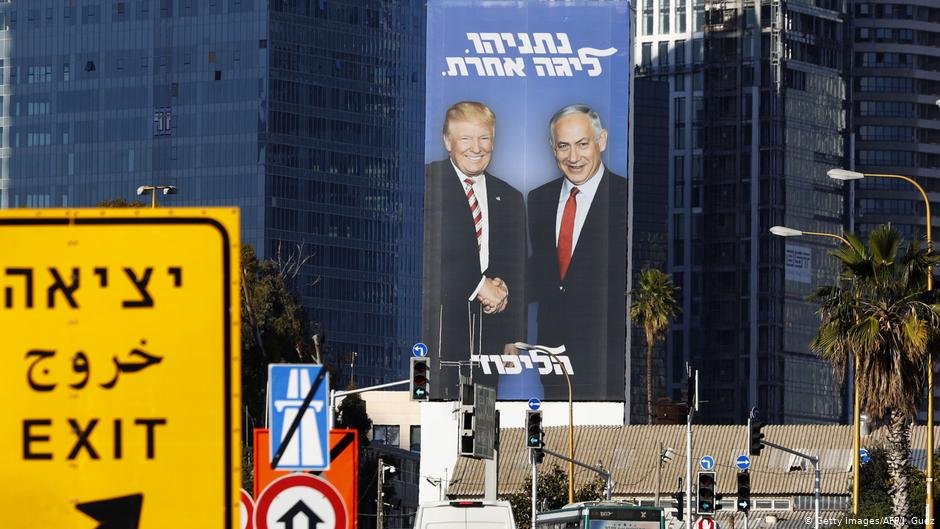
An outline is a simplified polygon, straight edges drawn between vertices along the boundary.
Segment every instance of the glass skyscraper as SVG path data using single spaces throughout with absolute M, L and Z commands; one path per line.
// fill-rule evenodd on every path
M 882 0 L 852 0 L 849 5 L 852 24 L 850 36 L 853 45 L 847 69 L 851 131 L 846 166 L 863 173 L 897 174 L 914 178 L 927 191 L 933 213 L 938 211 L 937 194 L 940 190 L 940 111 L 935 102 L 940 96 L 940 5 L 930 2 Z M 879 225 L 889 222 L 909 240 L 925 241 L 926 209 L 921 195 L 912 184 L 897 179 L 870 177 L 854 183 L 852 187 L 852 230 L 864 237 Z M 926 400 L 917 419 L 926 420 Z M 937 404 L 935 383 L 935 409 Z
M 424 9 L 422 1 L 334 0 L 158 0 L 120 1 L 0 0 L 0 207 L 83 207 L 114 198 L 132 199 L 137 185 L 176 185 L 180 194 L 159 199 L 165 206 L 240 206 L 243 241 L 255 246 L 260 256 L 285 259 L 290 255 L 309 259 L 294 284 L 308 315 L 322 326 L 334 356 L 344 364 L 343 385 L 353 369 L 359 386 L 402 378 L 411 344 L 419 337 L 424 66 Z
M 785 241 L 768 233 L 771 226 L 782 225 L 813 232 L 841 233 L 844 224 L 842 186 L 826 177 L 826 170 L 842 163 L 844 126 L 843 37 L 844 5 L 837 0 L 638 0 L 636 52 L 638 74 L 670 82 L 669 244 L 668 268 L 681 292 L 682 315 L 671 326 L 666 361 L 666 391 L 676 402 L 683 398 L 687 361 L 700 371 L 701 420 L 719 423 L 744 423 L 751 407 L 758 407 L 767 421 L 775 423 L 834 422 L 847 420 L 846 396 L 833 382 L 830 366 L 816 356 L 808 347 L 818 325 L 815 304 L 804 299 L 816 286 L 834 281 L 838 267 L 828 254 L 832 241 L 807 237 Z

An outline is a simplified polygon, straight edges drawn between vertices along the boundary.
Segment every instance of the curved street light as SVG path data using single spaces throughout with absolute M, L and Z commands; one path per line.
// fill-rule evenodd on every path
M 854 376 L 854 410 L 853 421 L 854 425 L 853 446 L 853 516 L 858 514 L 860 449 L 860 416 L 859 376 L 860 358 L 856 351 L 854 362 L 855 367 Z M 770 232 L 775 235 L 785 237 L 809 235 L 836 239 L 846 246 L 850 246 L 849 240 L 837 234 L 818 232 L 808 232 L 781 226 L 770 227 Z
M 926 474 L 925 525 L 927 529 L 933 529 L 934 503 L 933 499 L 934 459 L 932 455 L 934 450 L 934 367 L 932 355 L 928 354 L 927 379 L 928 406 L 927 419 L 927 465 Z M 926 236 L 928 253 L 932 251 L 932 221 L 930 201 L 924 188 L 911 177 L 895 174 L 871 173 L 864 173 L 838 168 L 827 170 L 827 175 L 831 178 L 844 181 L 857 180 L 869 177 L 897 179 L 903 180 L 914 186 L 919 192 L 924 201 L 926 212 Z M 928 292 L 933 290 L 933 279 L 932 268 L 928 268 L 927 283 Z M 940 106 L 940 99 L 936 102 Z
M 568 455 L 569 459 L 568 480 L 568 503 L 574 503 L 574 461 L 573 422 L 573 408 L 572 387 L 568 370 L 565 364 L 561 363 L 563 373 L 564 373 L 568 387 L 569 420 L 568 429 Z M 529 351 L 534 351 L 548 354 L 554 357 L 565 352 L 565 346 L 555 347 L 550 347 L 539 345 L 533 345 L 521 342 L 516 342 L 511 345 L 517 349 Z
M 177 194 L 177 190 L 176 186 L 168 185 L 142 185 L 137 188 L 136 193 L 139 197 L 146 194 L 151 194 L 151 208 L 156 208 L 157 204 L 156 195 L 158 191 L 165 195 Z

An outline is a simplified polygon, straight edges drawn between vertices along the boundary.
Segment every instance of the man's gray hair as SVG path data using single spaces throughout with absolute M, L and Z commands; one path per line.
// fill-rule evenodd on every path
M 550 140 L 553 150 L 555 146 L 554 127 L 557 121 L 563 117 L 568 115 L 578 113 L 587 115 L 590 119 L 594 133 L 594 137 L 595 141 L 600 141 L 600 137 L 603 127 L 598 113 L 589 106 L 581 104 L 575 104 L 566 106 L 556 112 L 552 117 L 550 121 Z

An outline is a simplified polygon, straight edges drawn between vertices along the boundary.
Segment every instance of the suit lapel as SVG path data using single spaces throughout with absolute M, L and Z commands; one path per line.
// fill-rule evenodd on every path
M 552 281 L 560 281 L 560 273 L 557 256 L 557 241 L 555 233 L 555 227 L 557 222 L 559 197 L 564 180 L 563 176 L 562 178 L 556 180 L 557 184 L 549 186 L 543 198 L 545 201 L 543 207 L 546 214 L 536 225 L 540 227 L 543 231 L 544 236 L 548 241 L 547 247 L 550 251 L 550 255 L 544 257 L 550 261 L 550 277 Z

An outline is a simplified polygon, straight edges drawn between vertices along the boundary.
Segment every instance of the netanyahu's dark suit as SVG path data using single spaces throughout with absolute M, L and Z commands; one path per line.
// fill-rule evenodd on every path
M 558 178 L 531 191 L 528 196 L 528 219 L 532 250 L 528 275 L 530 300 L 538 302 L 538 343 L 547 346 L 565 345 L 574 373 L 572 377 L 573 395 L 576 400 L 604 400 L 623 395 L 625 344 L 625 306 L 627 218 L 627 184 L 623 177 L 605 170 L 582 227 L 564 280 L 560 279 L 555 230 L 563 178 Z M 546 398 L 567 398 L 567 387 L 562 376 L 542 376 Z
M 522 194 L 504 181 L 485 173 L 487 216 L 489 227 L 489 267 L 481 274 L 476 235 L 468 201 L 464 189 L 450 160 L 446 159 L 427 165 L 425 174 L 423 338 L 431 349 L 433 373 L 439 379 L 431 384 L 432 397 L 455 398 L 457 391 L 457 369 L 444 367 L 439 374 L 433 358 L 448 360 L 470 360 L 470 313 L 474 319 L 474 353 L 492 354 L 502 354 L 503 344 L 524 340 L 525 296 L 524 292 L 525 244 L 525 214 Z M 488 315 L 483 313 L 479 301 L 470 301 L 468 315 L 468 300 L 484 275 L 490 278 L 502 278 L 509 287 L 509 303 L 503 313 Z M 495 388 L 495 379 L 484 381 Z

